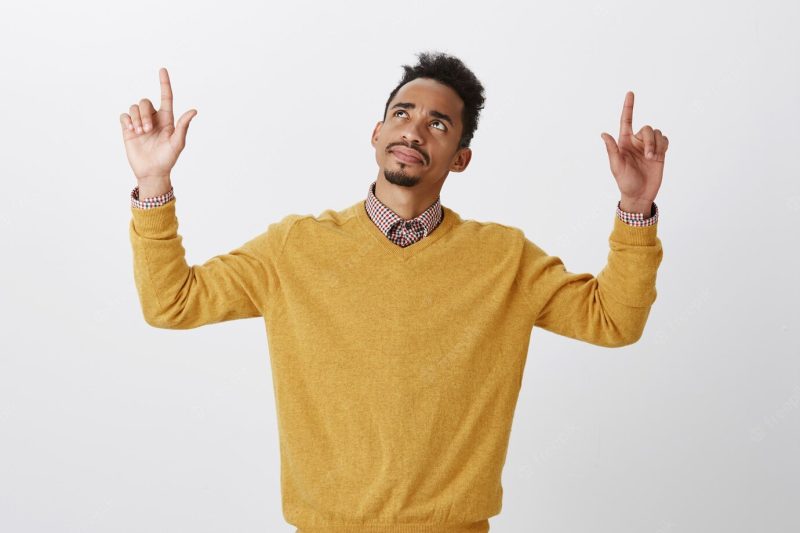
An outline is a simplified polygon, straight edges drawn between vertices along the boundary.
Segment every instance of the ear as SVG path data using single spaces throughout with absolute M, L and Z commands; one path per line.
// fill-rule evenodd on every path
M 376 125 L 372 133 L 371 142 L 371 143 L 373 147 L 375 146 L 379 136 L 383 122 L 379 121 Z
M 467 167 L 471 159 L 472 152 L 470 148 L 465 147 L 458 150 L 455 156 L 453 161 L 450 166 L 450 171 L 456 172 L 460 172 L 464 171 Z

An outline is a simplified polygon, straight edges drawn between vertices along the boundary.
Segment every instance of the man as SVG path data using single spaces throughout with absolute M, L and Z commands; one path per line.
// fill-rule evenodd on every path
M 501 512 L 501 475 L 533 326 L 600 346 L 621 347 L 639 340 L 656 295 L 655 279 L 662 257 L 654 200 L 662 179 L 667 138 L 649 125 L 632 132 L 633 93 L 626 93 L 618 139 L 602 134 L 621 197 L 616 209 L 607 264 L 599 275 L 569 273 L 557 256 L 549 256 L 515 227 L 466 219 L 440 202 L 440 191 L 449 172 L 463 172 L 471 159 L 470 144 L 484 100 L 482 85 L 457 57 L 424 53 L 415 67 L 404 66 L 405 74 L 391 95 L 371 137 L 379 170 L 363 201 L 318 215 L 288 215 L 239 248 L 199 265 L 187 265 L 178 229 L 170 172 L 184 146 L 188 126 L 197 111 L 189 109 L 174 125 L 171 87 L 166 69 L 161 69 L 161 108 L 156 112 L 147 98 L 121 116 L 126 151 L 139 185 L 132 192 L 131 236 L 135 280 L 146 322 L 158 328 L 186 329 L 233 319 L 264 317 L 279 420 L 283 516 L 301 532 L 488 532 L 488 518 Z

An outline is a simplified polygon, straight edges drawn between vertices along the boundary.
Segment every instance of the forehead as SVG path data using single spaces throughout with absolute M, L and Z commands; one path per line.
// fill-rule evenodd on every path
M 400 88 L 391 102 L 390 106 L 397 102 L 408 102 L 413 103 L 420 107 L 431 109 L 450 115 L 457 121 L 464 106 L 463 101 L 456 91 L 448 86 L 429 78 L 417 78 L 407 83 Z

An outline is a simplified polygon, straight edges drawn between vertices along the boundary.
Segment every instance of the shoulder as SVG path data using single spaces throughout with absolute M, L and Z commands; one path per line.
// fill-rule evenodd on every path
M 296 213 L 288 214 L 278 221 L 270 224 L 270 231 L 285 244 L 287 240 L 305 239 L 311 237 L 318 238 L 333 231 L 339 231 L 344 228 L 348 228 L 357 223 L 356 216 L 356 209 L 360 203 L 356 203 L 339 210 L 327 209 L 317 214 L 300 214 Z
M 523 230 L 515 226 L 493 221 L 486 221 L 459 217 L 459 230 L 472 235 L 478 240 L 484 243 L 492 243 L 507 244 L 520 243 L 526 238 Z
M 287 224 L 298 227 L 296 231 L 326 229 L 326 228 L 335 229 L 344 226 L 346 226 L 355 221 L 357 215 L 356 208 L 364 203 L 361 201 L 341 209 L 326 209 L 317 214 L 294 214 L 288 215 L 283 219 Z

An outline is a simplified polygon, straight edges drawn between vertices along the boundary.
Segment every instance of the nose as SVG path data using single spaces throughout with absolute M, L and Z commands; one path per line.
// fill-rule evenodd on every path
M 419 131 L 420 124 L 416 121 L 412 119 L 408 121 L 404 128 L 402 136 L 408 143 L 421 144 L 423 138 Z

